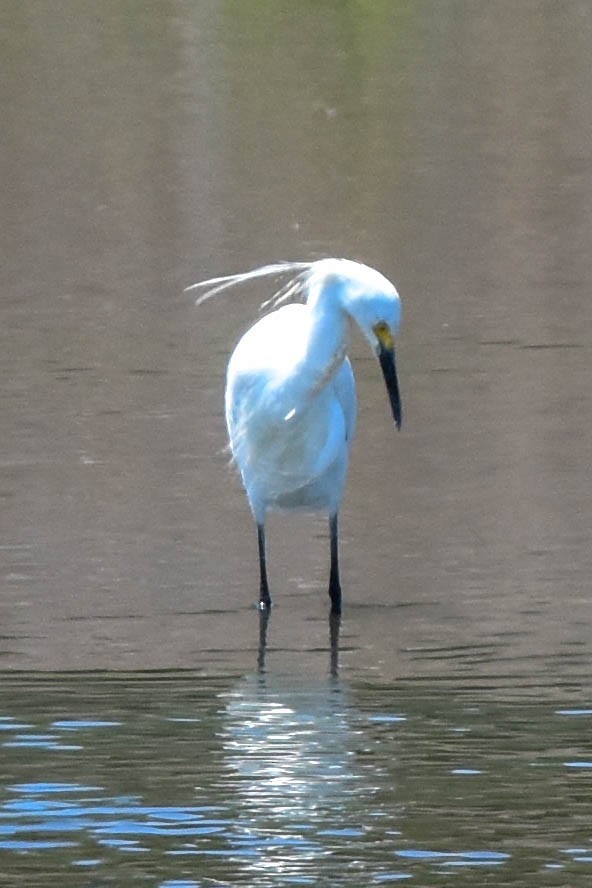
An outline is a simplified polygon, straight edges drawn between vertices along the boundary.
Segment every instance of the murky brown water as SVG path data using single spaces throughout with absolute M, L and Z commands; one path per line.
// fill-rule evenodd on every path
M 357 256 L 393 277 L 405 299 L 400 361 L 406 412 L 405 433 L 395 436 L 376 365 L 361 340 L 355 344 L 361 415 L 343 518 L 343 567 L 352 667 L 396 674 L 459 669 L 458 645 L 489 650 L 470 671 L 520 672 L 548 684 L 559 669 L 580 679 L 589 657 L 590 489 L 591 165 L 592 14 L 587 3 L 460 4 L 387 3 L 368 10 L 352 6 L 297 9 L 282 3 L 263 9 L 223 3 L 162 3 L 143 10 L 119 1 L 96 8 L 14 3 L 4 5 L 5 77 L 2 339 L 3 663 L 10 669 L 211 667 L 219 652 L 236 667 L 249 661 L 252 640 L 243 637 L 257 585 L 254 531 L 240 485 L 228 467 L 222 413 L 224 365 L 236 338 L 254 319 L 262 292 L 234 293 L 196 310 L 181 290 L 192 280 L 280 258 L 328 254 Z M 270 559 L 281 644 L 307 647 L 312 625 L 325 637 L 326 528 L 314 520 L 278 519 L 270 529 Z
M 341 682 L 380 690 L 402 681 L 431 701 L 445 693 L 547 701 L 559 710 L 589 703 L 591 662 L 592 268 L 592 8 L 588 2 L 394 2 L 321 4 L 196 2 L 49 4 L 5 0 L 0 11 L 2 54 L 2 289 L 0 299 L 1 518 L 0 669 L 28 673 L 80 670 L 188 670 L 223 682 L 254 674 L 258 648 L 256 539 L 247 503 L 226 454 L 222 404 L 226 357 L 270 291 L 252 286 L 195 308 L 182 289 L 195 280 L 285 258 L 346 255 L 376 266 L 395 282 L 404 300 L 404 317 L 398 353 L 406 426 L 395 435 L 378 369 L 361 338 L 353 347 L 360 399 L 360 420 L 341 523 L 345 608 L 339 653 Z M 268 630 L 267 670 L 316 682 L 328 669 L 327 533 L 320 519 L 277 517 L 269 523 L 270 580 L 277 605 Z M 549 712 L 528 715 L 544 731 Z M 15 769 L 7 782 L 28 783 Z M 460 841 L 452 850 L 480 848 Z

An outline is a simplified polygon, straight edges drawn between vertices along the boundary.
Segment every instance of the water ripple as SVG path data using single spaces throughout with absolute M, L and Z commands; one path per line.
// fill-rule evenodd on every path
M 3 738 L 28 738 L 28 747 L 4 747 L 7 782 L 0 790 L 0 851 L 46 873 L 44 885 L 61 887 L 64 866 L 104 881 L 123 864 L 138 876 L 148 867 L 162 870 L 162 884 L 191 881 L 191 872 L 207 873 L 213 884 L 267 888 L 300 884 L 388 884 L 416 879 L 425 883 L 462 870 L 468 880 L 495 868 L 501 883 L 528 861 L 549 879 L 567 869 L 589 874 L 592 849 L 577 824 L 587 822 L 587 795 L 581 791 L 592 769 L 586 750 L 588 721 L 574 706 L 498 705 L 487 700 L 391 686 L 350 687 L 331 678 L 306 682 L 252 675 L 222 686 L 163 684 L 159 697 L 152 683 L 134 683 L 126 691 L 132 702 L 113 704 L 113 687 L 92 715 L 69 716 L 62 702 L 59 717 L 35 717 L 26 709 L 3 718 Z M 40 745 L 68 732 L 80 737 L 82 749 L 69 757 Z M 545 810 L 545 852 L 541 851 L 533 825 L 539 824 Z M 568 823 L 574 823 L 570 843 L 565 841 Z

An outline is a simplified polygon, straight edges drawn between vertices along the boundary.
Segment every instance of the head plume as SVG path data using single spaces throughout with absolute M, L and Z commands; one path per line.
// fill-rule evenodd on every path
M 286 283 L 261 305 L 262 309 L 273 307 L 288 301 L 303 292 L 308 272 L 315 263 L 308 261 L 285 261 L 259 267 L 249 271 L 213 278 L 198 282 L 185 288 L 185 293 L 200 289 L 206 290 L 196 301 L 196 305 L 199 305 L 225 290 L 238 285 L 262 278 L 273 277 L 288 277 Z
M 357 292 L 381 290 L 385 285 L 392 288 L 391 284 L 377 271 L 357 261 L 341 258 L 326 258 L 308 261 L 284 261 L 263 266 L 244 272 L 209 279 L 190 285 L 184 291 L 206 290 L 196 301 L 197 306 L 229 288 L 258 279 L 272 277 L 282 277 L 287 278 L 286 282 L 260 305 L 262 310 L 273 309 L 286 302 L 299 299 L 303 301 L 313 292 L 323 287 L 324 283 L 332 278 L 347 284 L 352 294 Z

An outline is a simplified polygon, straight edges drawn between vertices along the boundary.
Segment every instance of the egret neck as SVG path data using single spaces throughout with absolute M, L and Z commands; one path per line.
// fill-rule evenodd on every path
M 308 327 L 308 333 L 301 361 L 295 368 L 290 378 L 290 388 L 293 393 L 294 405 L 285 418 L 290 418 L 298 413 L 299 405 L 305 405 L 323 389 L 335 374 L 345 359 L 349 345 L 350 319 L 343 306 L 336 282 L 329 281 L 323 286 L 317 286 L 311 293 L 306 304 Z M 301 372 L 301 368 L 306 368 L 306 372 Z

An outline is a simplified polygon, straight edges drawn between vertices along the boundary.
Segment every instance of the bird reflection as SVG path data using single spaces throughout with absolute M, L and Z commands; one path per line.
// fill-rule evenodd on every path
M 338 678 L 339 617 L 333 613 L 329 621 L 329 674 L 309 677 L 304 673 L 274 674 L 265 667 L 270 621 L 269 613 L 260 612 L 257 674 L 241 678 L 227 697 L 223 716 L 222 747 L 229 789 L 237 805 L 235 821 L 241 828 L 236 847 L 249 852 L 243 862 L 255 884 L 267 884 L 266 877 L 281 870 L 283 877 L 301 878 L 310 876 L 319 858 L 328 854 L 335 831 L 350 830 L 352 835 L 360 834 L 359 809 L 361 797 L 372 791 L 358 771 L 356 754 L 359 731 L 352 727 L 353 712 L 348 693 Z
M 329 615 L 329 642 L 330 658 L 329 671 L 330 675 L 337 678 L 339 669 L 339 642 L 341 622 L 341 614 L 331 611 Z M 259 634 L 257 664 L 257 671 L 260 676 L 264 675 L 266 671 L 267 636 L 270 617 L 270 613 L 269 609 L 259 610 Z
M 341 615 L 331 611 L 329 615 L 330 658 L 330 674 L 334 677 L 338 677 L 339 665 L 339 641 L 341 622 Z
M 259 675 L 264 675 L 266 668 L 266 663 L 265 665 L 267 646 L 267 633 L 270 615 L 270 611 L 267 609 L 263 610 L 259 609 L 259 638 L 257 664 L 257 670 Z

